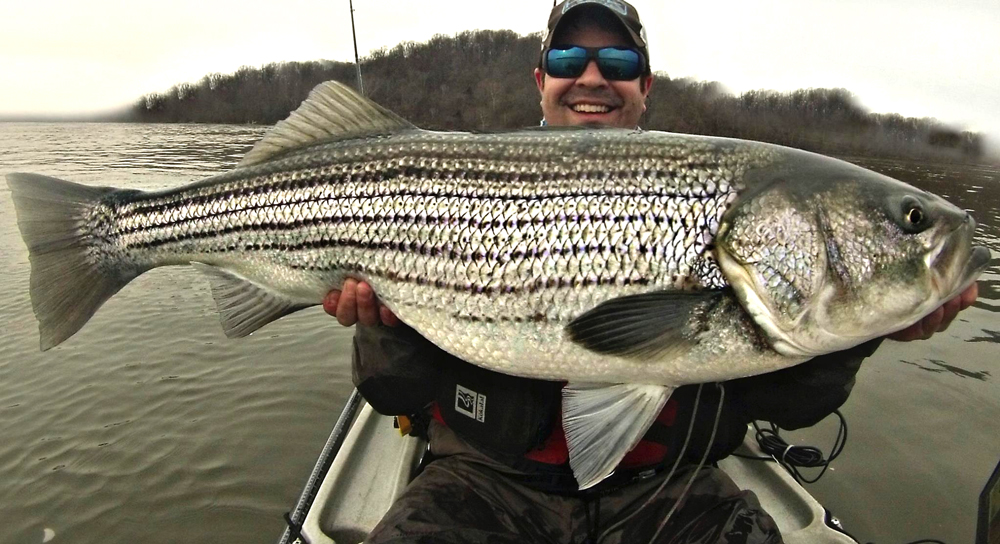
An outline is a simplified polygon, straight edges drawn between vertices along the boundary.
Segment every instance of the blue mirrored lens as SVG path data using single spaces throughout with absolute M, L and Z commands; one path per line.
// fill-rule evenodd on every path
M 547 52 L 547 59 L 546 72 L 553 77 L 566 78 L 577 77 L 583 73 L 589 60 L 588 52 L 583 47 L 573 47 L 566 49 L 549 49 Z
M 612 48 L 603 48 L 598 53 L 598 66 L 602 74 L 606 79 L 613 80 L 631 80 L 640 76 L 642 68 L 639 53 L 633 50 Z
M 564 78 L 573 78 L 578 77 L 584 72 L 589 61 L 594 59 L 603 77 L 609 80 L 631 80 L 640 77 L 645 69 L 643 58 L 640 53 L 632 49 L 612 47 L 598 48 L 587 48 L 579 46 L 572 46 L 564 48 L 552 48 L 546 51 L 545 62 L 544 66 L 546 73 L 553 77 Z

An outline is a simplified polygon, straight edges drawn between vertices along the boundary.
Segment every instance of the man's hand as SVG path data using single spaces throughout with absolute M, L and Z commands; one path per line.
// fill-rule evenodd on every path
M 947 329 L 959 312 L 966 309 L 974 303 L 978 295 L 977 283 L 973 283 L 969 288 L 913 325 L 888 336 L 888 338 L 899 341 L 909 341 L 929 338 L 936 332 L 941 332 Z
M 347 278 L 341 290 L 332 290 L 325 298 L 323 302 L 324 310 L 329 314 L 336 317 L 339 323 L 344 326 L 351 326 L 357 323 L 369 326 L 375 326 L 381 324 L 392 327 L 398 326 L 401 322 L 390 310 L 379 303 L 370 285 L 365 282 Z

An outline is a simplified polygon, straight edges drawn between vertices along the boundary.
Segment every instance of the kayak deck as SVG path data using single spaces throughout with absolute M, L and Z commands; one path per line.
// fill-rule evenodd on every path
M 315 489 L 306 489 L 302 495 L 315 496 L 301 523 L 301 538 L 295 541 L 313 544 L 348 544 L 361 542 L 377 523 L 414 475 L 426 445 L 424 440 L 401 436 L 393 426 L 391 417 L 378 414 L 365 403 L 324 477 L 316 479 Z M 763 507 L 777 523 L 787 544 L 857 544 L 851 538 L 826 526 L 824 508 L 782 468 L 776 463 L 730 456 L 719 463 L 740 488 L 753 490 Z M 748 437 L 743 444 L 753 454 L 760 455 L 752 438 Z M 288 542 L 290 538 L 287 531 L 282 543 Z

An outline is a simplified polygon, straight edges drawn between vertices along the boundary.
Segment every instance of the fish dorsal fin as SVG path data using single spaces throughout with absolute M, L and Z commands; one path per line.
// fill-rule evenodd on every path
M 703 291 L 660 291 L 622 297 L 609 300 L 573 320 L 566 329 L 570 339 L 583 347 L 596 353 L 640 359 L 669 359 L 687 352 L 696 345 L 698 334 L 703 332 L 705 315 L 718 303 L 722 296 L 720 291 L 707 290 Z
M 563 388 L 563 423 L 569 454 L 569 463 L 581 490 L 597 484 L 611 474 L 626 454 L 634 448 L 661 411 L 675 388 L 669 386 L 636 384 L 569 384 Z
M 416 128 L 412 123 L 357 93 L 348 87 L 336 81 L 327 81 L 316 86 L 305 101 L 286 119 L 276 124 L 251 150 L 238 165 L 242 167 L 260 163 L 282 152 L 316 142 L 334 138 L 391 132 Z
M 193 267 L 207 274 L 211 280 L 212 294 L 215 300 L 225 334 L 231 338 L 247 336 L 269 323 L 294 312 L 316 304 L 293 300 L 282 294 L 255 283 L 232 272 L 205 263 L 191 262 Z

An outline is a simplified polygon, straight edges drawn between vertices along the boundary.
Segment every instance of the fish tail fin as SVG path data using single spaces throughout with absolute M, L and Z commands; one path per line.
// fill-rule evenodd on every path
M 93 187 L 35 174 L 14 173 L 6 176 L 15 207 L 19 229 L 28 248 L 31 266 L 30 295 L 34 312 L 39 323 L 40 349 L 44 351 L 56 346 L 79 330 L 103 303 L 142 272 L 119 267 L 107 267 L 106 252 L 97 251 L 100 246 L 91 225 L 93 213 L 100 204 L 102 198 L 117 190 L 109 187 Z M 120 273 L 109 275 L 108 269 L 120 269 Z

